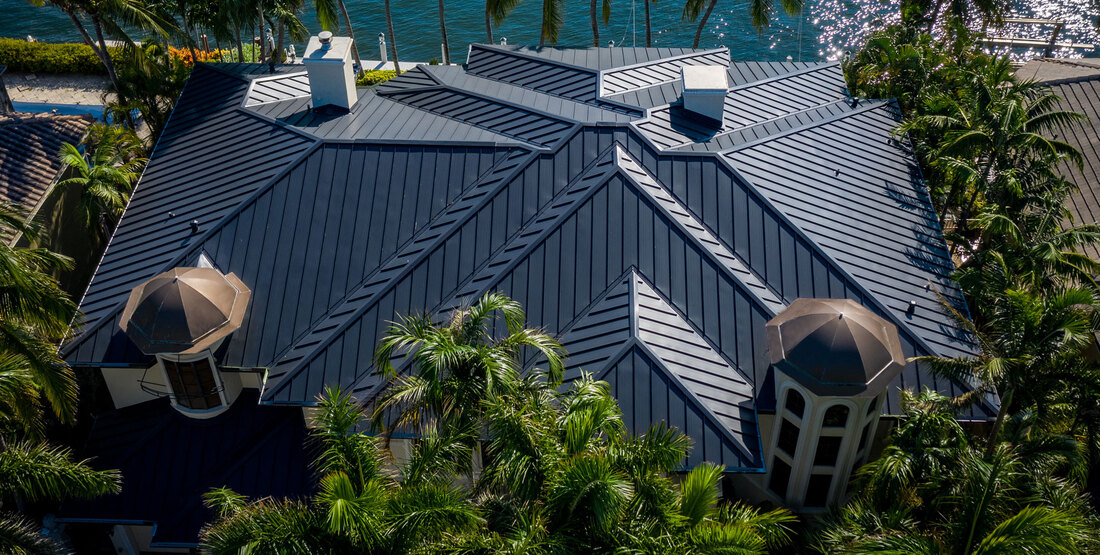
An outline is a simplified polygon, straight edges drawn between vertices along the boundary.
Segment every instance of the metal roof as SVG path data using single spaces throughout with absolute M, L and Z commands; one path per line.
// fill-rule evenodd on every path
M 1081 152 L 1083 159 L 1083 169 L 1067 163 L 1063 174 L 1080 190 L 1068 200 L 1067 205 L 1076 224 L 1092 224 L 1100 222 L 1100 58 L 1060 60 L 1045 59 L 1032 61 L 1017 71 L 1016 76 L 1045 82 L 1062 99 L 1058 108 L 1084 114 L 1088 120 L 1065 126 L 1057 138 L 1074 146 Z M 1094 260 L 1100 260 L 1100 248 L 1092 245 L 1085 250 Z
M 79 454 L 91 459 L 90 465 L 98 469 L 118 469 L 124 478 L 121 494 L 104 496 L 88 501 L 68 501 L 57 511 L 62 522 L 138 523 L 155 525 L 152 541 L 154 547 L 198 547 L 198 530 L 215 515 L 203 505 L 202 495 L 214 487 L 229 487 L 241 494 L 255 498 L 270 496 L 295 498 L 309 494 L 313 487 L 313 474 L 305 443 L 307 434 L 301 409 L 257 406 L 255 390 L 245 390 L 238 401 L 224 413 L 210 419 L 198 420 L 178 414 L 166 398 L 98 415 L 86 444 Z
M 849 102 L 836 64 L 731 64 L 725 130 L 702 137 L 675 115 L 677 106 L 624 106 L 598 96 L 599 74 L 627 65 L 654 64 L 656 76 L 681 56 L 715 56 L 715 51 L 600 49 L 574 51 L 473 45 L 469 67 L 422 66 L 361 95 L 349 114 L 310 109 L 308 97 L 244 106 L 267 74 L 199 67 L 195 71 L 82 304 L 89 316 L 86 331 L 65 348 L 67 360 L 86 365 L 144 364 L 117 326 L 118 308 L 134 285 L 203 253 L 223 272 L 234 272 L 254 292 L 247 318 L 217 353 L 223 365 L 271 369 L 262 403 L 310 404 L 325 384 L 341 384 L 369 397 L 378 391 L 371 358 L 379 335 L 397 314 L 450 308 L 490 290 L 501 290 L 526 306 L 530 324 L 562 333 L 576 363 L 614 382 L 620 400 L 639 394 L 643 366 L 666 400 L 700 418 L 689 425 L 669 404 L 628 409 L 636 429 L 646 420 L 682 421 L 697 442 L 733 468 L 760 468 L 754 410 L 775 404 L 759 395 L 770 387 L 763 325 L 797 297 L 851 298 L 898 326 L 905 355 L 967 353 L 971 348 L 952 320 L 936 309 L 936 290 L 959 303 L 958 287 L 946 277 L 952 266 L 910 151 L 890 138 L 897 116 L 888 102 Z M 582 325 L 626 284 L 635 300 L 630 317 L 602 326 Z M 910 363 L 894 386 L 933 387 L 951 395 L 966 389 Z M 622 345 L 625 332 L 633 350 L 589 359 L 585 345 Z M 280 66 L 271 82 L 297 78 Z M 191 235 L 186 221 L 201 219 L 201 232 Z M 898 412 L 895 387 L 886 410 Z

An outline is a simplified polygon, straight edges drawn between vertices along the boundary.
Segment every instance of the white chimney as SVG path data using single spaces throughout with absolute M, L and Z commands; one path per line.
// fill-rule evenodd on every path
M 683 105 L 685 109 L 718 122 L 723 121 L 725 99 L 728 91 L 728 80 L 725 66 L 710 65 L 712 66 L 685 66 L 681 68 L 683 95 Z
M 355 104 L 357 97 L 355 86 L 355 74 L 351 57 L 352 39 L 345 37 L 334 37 L 330 31 L 324 31 L 310 38 L 303 59 L 308 74 L 314 108 L 329 105 L 349 109 Z

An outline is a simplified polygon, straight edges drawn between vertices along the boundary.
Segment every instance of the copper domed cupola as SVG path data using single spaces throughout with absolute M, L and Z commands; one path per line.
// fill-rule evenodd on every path
M 145 354 L 179 353 L 183 354 L 196 353 L 211 346 L 241 326 L 251 292 L 234 274 L 224 275 L 214 268 L 178 267 L 158 275 L 135 288 L 132 292 L 121 318 L 120 326 Z

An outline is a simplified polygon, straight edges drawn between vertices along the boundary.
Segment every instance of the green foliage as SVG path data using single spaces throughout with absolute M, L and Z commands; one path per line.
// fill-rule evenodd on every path
M 358 401 L 334 388 L 321 396 L 311 418 L 319 453 L 315 465 L 320 475 L 318 492 L 310 502 L 265 499 L 246 503 L 231 490 L 212 490 L 205 498 L 220 518 L 203 531 L 203 541 L 212 553 L 262 552 L 471 553 L 669 552 L 762 554 L 790 543 L 793 517 L 783 509 L 765 512 L 744 505 L 721 502 L 717 492 L 724 468 L 705 464 L 688 473 L 678 487 L 671 478 L 680 470 L 691 443 L 681 432 L 659 422 L 641 437 L 628 434 L 608 385 L 585 374 L 561 387 L 561 362 L 556 342 L 541 332 L 524 328 L 521 306 L 501 294 L 489 294 L 473 306 L 454 309 L 446 319 L 410 315 L 393 324 L 378 348 L 378 364 L 403 394 L 383 396 L 374 420 L 418 434 L 410 457 L 401 464 L 384 457 L 385 439 L 365 433 L 366 413 Z M 551 369 L 521 372 L 517 359 L 520 345 L 541 354 Z M 480 476 L 471 476 L 471 461 L 479 450 L 486 461 Z M 397 379 L 397 367 L 407 373 Z M 407 416 L 411 407 L 419 417 Z
M 142 145 L 125 129 L 112 126 L 98 126 L 90 139 L 87 155 L 72 144 L 63 144 L 59 156 L 61 162 L 72 172 L 73 176 L 59 182 L 57 186 L 62 189 L 74 187 L 79 189 L 78 211 L 84 226 L 91 232 L 107 236 L 129 201 L 130 195 L 140 175 L 146 160 L 136 156 Z
M 92 49 L 85 44 L 73 43 L 60 43 L 28 42 L 22 39 L 0 38 L 0 65 L 6 65 L 9 72 L 48 74 L 69 74 L 106 75 L 106 70 Z M 118 56 L 118 49 L 110 49 L 112 56 Z
M 131 129 L 136 129 L 137 125 L 133 115 L 135 111 L 139 113 L 144 124 L 148 126 L 151 143 L 155 143 L 166 126 L 176 101 L 182 93 L 191 70 L 183 61 L 170 55 L 168 49 L 155 40 L 147 40 L 140 46 L 126 47 L 121 56 L 122 62 L 117 65 L 119 82 L 111 85 L 108 90 L 116 95 L 116 99 L 107 106 L 115 121 L 122 122 Z
M 356 84 L 357 86 L 364 87 L 374 86 L 393 78 L 397 76 L 397 72 L 392 70 L 373 70 L 363 72 L 357 77 Z

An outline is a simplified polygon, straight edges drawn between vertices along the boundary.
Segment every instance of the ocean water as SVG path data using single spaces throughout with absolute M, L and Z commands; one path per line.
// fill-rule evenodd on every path
M 897 2 L 878 0 L 808 0 L 802 15 L 788 16 L 779 9 L 771 25 L 760 33 L 753 29 L 746 0 L 720 0 L 702 35 L 701 47 L 727 46 L 734 60 L 784 60 L 787 56 L 804 61 L 836 59 L 860 43 L 865 35 L 894 17 Z M 436 0 L 390 0 L 400 57 L 411 62 L 441 58 L 441 43 Z M 0 37 L 23 37 L 29 34 L 45 41 L 79 41 L 78 34 L 65 14 L 51 7 L 36 8 L 26 0 L 0 0 Z M 1100 36 L 1094 23 L 1098 15 L 1093 0 L 1017 0 L 1014 16 L 1066 20 L 1060 39 L 1100 44 Z M 464 62 L 469 42 L 485 42 L 483 2 L 472 0 L 446 0 L 446 11 L 452 62 Z M 611 40 L 622 46 L 645 45 L 644 0 L 613 0 L 610 23 L 599 27 L 601 46 Z M 697 24 L 681 22 L 682 0 L 658 0 L 650 4 L 654 46 L 691 46 Z M 382 0 L 346 0 L 363 59 L 379 59 L 377 35 L 386 30 Z M 510 44 L 538 44 L 542 0 L 523 0 L 499 29 L 493 29 L 496 41 L 505 36 Z M 565 46 L 587 46 L 592 44 L 588 0 L 565 0 L 565 21 L 557 44 Z M 995 34 L 1021 36 L 1049 37 L 1049 29 L 1018 26 Z M 311 8 L 301 18 L 314 34 L 321 29 Z M 1071 57 L 1100 55 L 1094 51 L 1067 49 L 1056 54 Z M 1015 49 L 1014 54 L 1022 57 L 1033 53 Z

